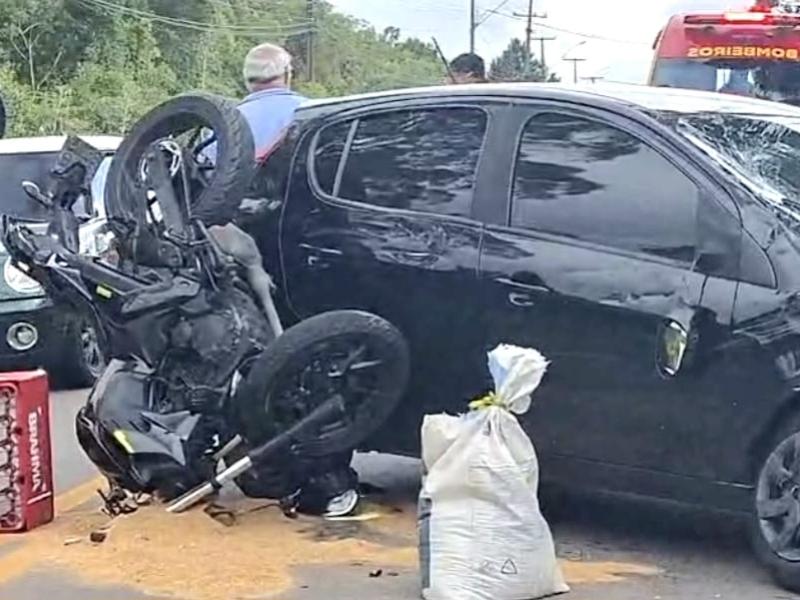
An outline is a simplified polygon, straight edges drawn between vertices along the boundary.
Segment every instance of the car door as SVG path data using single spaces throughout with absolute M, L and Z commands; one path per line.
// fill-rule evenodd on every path
M 656 352 L 663 344 L 666 324 L 677 323 L 703 331 L 700 342 L 710 355 L 728 332 L 735 290 L 741 227 L 737 213 L 717 201 L 715 188 L 690 164 L 677 159 L 674 152 L 645 127 L 604 112 L 547 106 L 519 109 L 517 117 L 521 126 L 505 224 L 488 226 L 484 239 L 480 270 L 487 294 L 487 324 L 490 342 L 509 342 L 537 348 L 552 362 L 524 422 L 540 452 L 551 461 L 550 476 L 577 477 L 582 484 L 606 472 L 594 467 L 623 468 L 695 476 L 714 477 L 707 436 L 718 429 L 717 417 L 731 408 L 710 368 L 674 377 L 659 368 Z M 652 479 L 662 490 L 669 488 L 662 478 Z M 627 486 L 619 477 L 614 486 Z
M 458 408 L 480 388 L 480 369 L 473 366 L 482 361 L 481 303 L 477 275 L 482 225 L 472 218 L 473 195 L 493 106 L 461 101 L 441 102 L 387 105 L 331 118 L 309 136 L 296 159 L 281 227 L 281 246 L 288 301 L 300 317 L 337 308 L 358 308 L 377 313 L 397 325 L 409 340 L 412 353 L 412 387 L 406 401 L 414 404 L 391 422 L 388 434 L 402 436 L 401 450 L 413 451 L 417 443 L 419 421 L 423 412 Z

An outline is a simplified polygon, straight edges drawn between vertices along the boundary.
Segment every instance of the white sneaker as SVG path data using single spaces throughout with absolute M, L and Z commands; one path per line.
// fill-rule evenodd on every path
M 330 500 L 327 505 L 326 511 L 322 517 L 341 517 L 349 515 L 355 510 L 359 503 L 360 497 L 356 490 L 349 490 Z

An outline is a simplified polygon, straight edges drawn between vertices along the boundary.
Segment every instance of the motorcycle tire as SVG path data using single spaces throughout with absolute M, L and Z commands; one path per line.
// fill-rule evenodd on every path
M 105 191 L 106 212 L 111 222 L 134 223 L 145 223 L 147 212 L 146 201 L 139 172 L 142 157 L 153 142 L 191 130 L 202 125 L 216 133 L 216 158 L 214 172 L 206 188 L 190 202 L 191 217 L 200 219 L 207 225 L 224 225 L 232 220 L 252 181 L 256 166 L 254 144 L 250 128 L 234 101 L 215 95 L 200 93 L 193 93 L 174 97 L 154 108 L 137 122 L 116 151 L 109 170 Z M 138 193 L 132 191 L 128 180 L 138 189 Z
M 391 323 L 378 316 L 357 310 L 343 310 L 324 313 L 305 320 L 289 328 L 273 342 L 254 363 L 246 379 L 246 390 L 236 408 L 244 439 L 253 448 L 292 426 L 334 395 L 341 395 L 344 400 L 345 414 L 335 423 L 328 424 L 296 445 L 296 451 L 306 458 L 329 456 L 355 449 L 390 417 L 404 393 L 409 377 L 409 349 L 403 336 Z

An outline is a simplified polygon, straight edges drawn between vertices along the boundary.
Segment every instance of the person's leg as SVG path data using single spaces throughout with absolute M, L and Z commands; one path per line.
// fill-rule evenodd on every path
M 341 515 L 350 513 L 354 510 L 358 502 L 358 476 L 351 466 L 353 451 L 342 453 L 312 460 L 306 460 L 298 465 L 298 478 L 300 482 L 300 493 L 298 499 L 298 511 L 314 514 L 324 514 Z

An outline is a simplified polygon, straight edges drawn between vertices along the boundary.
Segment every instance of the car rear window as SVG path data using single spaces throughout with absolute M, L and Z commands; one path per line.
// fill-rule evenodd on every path
M 57 158 L 59 152 L 40 152 L 37 153 L 0 154 L 0 213 L 31 220 L 47 220 L 47 215 L 42 207 L 27 196 L 21 186 L 22 181 L 27 180 L 35 182 L 42 188 L 46 185 L 49 173 Z M 75 205 L 75 212 L 80 217 L 90 217 L 105 214 L 102 204 L 106 178 L 112 156 L 107 156 L 101 164 L 93 180 L 91 190 L 94 207 Z
M 57 152 L 38 153 L 0 154 L 0 212 L 20 218 L 36 220 L 45 220 L 46 216 L 43 208 L 27 196 L 20 185 L 23 180 L 30 180 L 44 187 L 50 169 L 56 160 Z

